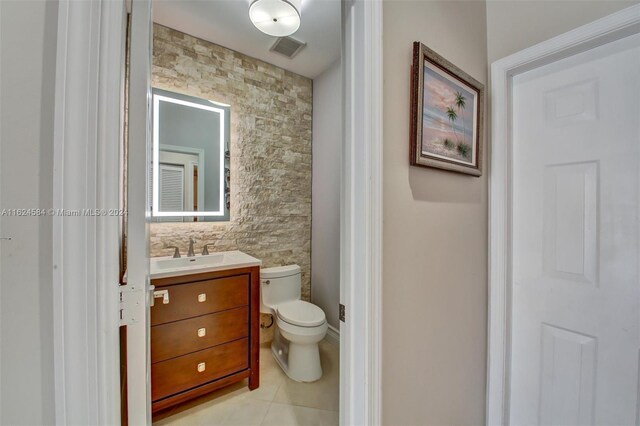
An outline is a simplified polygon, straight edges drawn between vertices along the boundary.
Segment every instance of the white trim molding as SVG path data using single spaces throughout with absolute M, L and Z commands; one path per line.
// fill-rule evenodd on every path
M 136 0 L 131 3 L 130 28 L 128 118 L 127 176 L 127 279 L 126 292 L 132 299 L 130 314 L 134 319 L 126 327 L 127 420 L 129 425 L 151 425 L 150 323 L 149 296 L 151 289 L 149 277 L 149 220 L 151 216 L 148 189 L 148 183 L 151 178 L 149 166 L 151 158 L 151 103 L 152 99 L 151 84 L 152 42 L 152 0 Z
M 489 287 L 487 408 L 486 421 L 488 425 L 504 425 L 509 423 L 509 388 L 511 296 L 511 111 L 511 95 L 512 79 L 516 75 L 636 33 L 640 33 L 640 5 L 635 5 L 497 61 L 491 65 L 491 93 L 492 105 L 491 124 L 492 142 L 491 149 L 489 223 Z
M 382 90 L 382 51 L 383 13 L 381 0 L 345 0 L 343 6 L 344 109 L 345 117 L 341 195 L 341 299 L 346 308 L 346 319 L 341 331 L 340 423 L 344 425 L 379 425 L 381 421 L 381 400 L 382 264 Z
M 119 209 L 119 151 L 121 132 L 123 51 L 125 28 L 125 6 L 122 0 L 101 0 L 89 2 L 61 0 L 59 4 L 55 104 L 53 208 L 53 281 L 55 395 L 56 424 L 119 424 L 120 417 L 118 285 L 119 273 L 118 216 L 83 213 L 83 209 Z M 65 215 L 62 211 L 80 211 L 78 215 Z
M 325 339 L 326 340 L 330 343 L 335 345 L 339 345 L 340 339 L 340 333 L 338 329 L 329 324 L 328 327 L 327 333 Z

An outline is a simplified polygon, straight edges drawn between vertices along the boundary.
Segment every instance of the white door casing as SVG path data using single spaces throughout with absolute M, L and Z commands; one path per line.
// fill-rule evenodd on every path
M 126 13 L 124 1 L 116 0 L 81 2 L 70 0 L 60 0 L 58 6 L 58 28 L 56 62 L 54 136 L 53 209 L 106 209 L 117 213 L 67 217 L 58 213 L 53 216 L 53 287 L 55 398 L 55 424 L 118 424 L 120 420 L 119 299 L 118 289 L 119 269 L 119 219 L 117 215 L 119 204 L 119 148 L 122 135 L 122 98 Z
M 579 69 L 580 59 L 606 57 L 601 52 L 589 50 L 640 32 L 640 6 L 634 6 L 496 62 L 492 66 L 492 155 L 490 207 L 490 289 L 487 424 L 630 422 L 636 422 L 638 348 L 637 317 L 637 270 L 634 281 L 631 265 L 637 264 L 637 256 L 631 261 L 613 250 L 610 220 L 621 197 L 637 203 L 637 142 L 629 146 L 630 131 L 597 129 L 592 126 L 606 126 L 609 109 L 597 121 L 599 103 L 604 106 L 616 85 L 614 73 L 603 72 L 597 77 L 594 63 Z M 625 323 L 634 347 L 632 360 L 615 341 L 613 329 L 621 329 L 621 321 Z M 542 82 L 533 78 L 544 74 L 544 67 L 562 67 L 565 61 L 576 61 L 570 71 L 560 72 Z M 626 190 L 612 191 L 611 181 L 620 180 L 622 172 L 636 177 Z M 627 366 L 626 376 L 634 377 L 632 387 L 606 363 L 617 357 L 618 364 Z M 627 297 L 613 302 L 625 275 L 629 287 Z M 627 139 L 627 153 L 608 140 Z M 639 239 L 636 230 L 628 229 L 627 239 Z
M 379 425 L 381 420 L 381 338 L 382 308 L 381 304 L 382 270 L 382 35 L 382 0 L 344 0 L 342 4 L 343 35 L 344 127 L 341 187 L 341 302 L 346 306 L 346 321 L 340 325 L 340 425 Z
M 125 294 L 132 297 L 128 304 L 130 322 L 127 326 L 126 352 L 127 390 L 127 413 L 129 425 L 140 425 L 151 424 L 150 344 L 149 279 L 149 231 L 150 209 L 148 191 L 150 178 L 149 167 L 151 155 L 151 84 L 152 28 L 151 0 L 137 0 L 132 2 L 130 26 L 129 105 L 129 118 L 127 202 L 128 213 L 127 248 L 127 289 Z

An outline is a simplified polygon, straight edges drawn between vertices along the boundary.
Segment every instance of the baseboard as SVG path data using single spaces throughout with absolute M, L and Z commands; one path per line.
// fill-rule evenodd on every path
M 340 333 L 338 329 L 330 325 L 328 325 L 328 330 L 325 339 L 329 342 L 336 345 L 339 345 L 340 339 Z

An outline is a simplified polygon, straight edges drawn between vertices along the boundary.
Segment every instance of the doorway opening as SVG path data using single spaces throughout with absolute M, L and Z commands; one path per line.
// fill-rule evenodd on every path
M 151 308 L 151 399 L 153 419 L 171 422 L 174 417 L 197 415 L 206 406 L 252 404 L 248 410 L 237 409 L 222 416 L 252 412 L 263 420 L 297 411 L 318 410 L 317 415 L 330 416 L 337 425 L 339 402 L 339 331 L 338 306 L 340 302 L 340 218 L 343 135 L 343 63 L 341 56 L 342 4 L 338 1 L 307 2 L 301 29 L 294 35 L 302 45 L 291 59 L 267 47 L 275 39 L 256 30 L 240 10 L 247 5 L 237 2 L 214 2 L 208 3 L 152 2 L 152 59 L 150 63 L 151 85 L 154 91 L 170 92 L 172 97 L 195 97 L 206 103 L 227 105 L 230 121 L 221 135 L 222 177 L 224 181 L 224 204 L 229 214 L 221 218 L 212 218 L 198 211 L 167 213 L 161 222 L 152 220 L 148 229 L 151 280 L 158 303 Z M 165 323 L 156 322 L 161 291 L 173 291 L 162 279 L 168 278 L 160 262 L 182 262 L 175 256 L 191 256 L 195 245 L 194 262 L 206 262 L 197 256 L 200 244 L 209 257 L 239 251 L 259 261 L 260 272 L 249 272 L 249 353 L 253 353 L 252 342 L 261 343 L 259 358 L 260 386 L 250 392 L 240 383 L 191 400 L 188 404 L 167 404 L 169 399 L 184 403 L 183 394 L 230 378 L 227 369 L 205 384 L 197 380 L 185 389 L 169 386 L 167 391 L 156 391 L 156 384 L 165 379 L 153 371 L 195 352 L 171 354 L 172 358 L 157 359 L 156 336 Z M 295 366 L 296 341 L 285 322 L 299 328 L 324 327 L 328 338 L 319 343 L 321 373 L 308 375 Z M 323 325 L 300 324 L 264 295 L 290 277 L 295 277 L 300 307 L 322 313 Z M 151 191 L 174 187 L 173 193 L 152 195 L 150 200 L 172 200 L 172 194 L 183 194 L 176 205 L 182 205 L 186 188 L 174 188 L 176 183 L 190 182 L 190 176 L 170 181 L 162 175 L 153 176 L 153 170 L 163 171 L 161 163 L 152 163 Z M 206 183 L 197 204 L 206 204 L 210 197 L 207 173 L 211 164 L 204 148 L 205 165 L 197 164 L 198 177 Z M 156 142 L 152 148 L 181 145 L 179 139 L 193 137 L 195 125 L 189 125 L 184 134 Z M 199 378 L 211 371 L 203 361 L 194 375 Z M 244 337 L 233 334 L 222 346 Z M 147 153 L 147 157 L 168 158 L 167 154 Z M 152 115 L 154 120 L 171 119 L 161 113 Z M 223 311 L 198 312 L 201 316 L 218 314 Z M 170 223 L 173 215 L 181 218 L 181 223 Z M 145 208 L 153 213 L 159 210 L 152 205 Z M 259 288 L 252 287 L 255 279 L 259 279 Z M 198 217 L 197 223 L 188 223 L 192 217 Z M 173 318 L 176 323 L 190 318 Z M 254 312 L 256 299 L 260 310 Z M 188 285 L 181 281 L 170 285 Z

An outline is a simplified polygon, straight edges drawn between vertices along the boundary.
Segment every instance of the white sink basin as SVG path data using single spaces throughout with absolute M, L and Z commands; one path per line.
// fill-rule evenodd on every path
M 228 251 L 222 252 L 212 253 L 208 255 L 197 255 L 193 257 L 183 257 L 179 258 L 165 257 L 150 258 L 150 276 L 152 279 L 191 274 L 202 272 L 207 272 L 230 269 L 234 269 L 261 265 L 261 261 L 247 254 L 240 251 Z
M 209 265 L 218 265 L 223 263 L 225 258 L 224 254 L 220 253 L 205 256 L 174 258 L 151 258 L 151 264 L 155 266 L 157 270 L 162 270 L 189 267 L 193 267 Z

